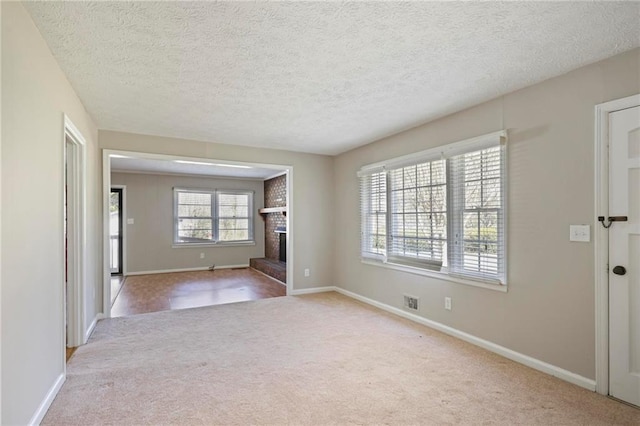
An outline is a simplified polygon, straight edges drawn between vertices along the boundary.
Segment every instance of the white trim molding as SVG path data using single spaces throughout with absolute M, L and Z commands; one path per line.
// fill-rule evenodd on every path
M 86 220 L 87 211 L 86 192 L 86 140 L 67 115 L 63 113 L 63 171 L 63 180 L 66 184 L 62 191 L 64 213 L 62 217 L 66 219 L 68 223 L 62 224 L 68 235 L 63 235 L 63 253 L 66 253 L 63 262 L 68 262 L 66 267 L 70 281 L 65 295 L 66 305 L 63 309 L 67 309 L 63 317 L 66 321 L 63 327 L 68 328 L 66 344 L 75 347 L 85 343 L 84 338 L 86 278 L 86 255 L 87 251 Z M 64 275 L 61 282 L 65 282 Z
M 640 94 L 600 104 L 595 106 L 595 139 L 594 154 L 595 176 L 594 183 L 595 207 L 594 228 L 595 274 L 595 329 L 596 345 L 595 349 L 596 361 L 596 392 L 605 395 L 609 395 L 609 307 L 608 262 L 609 251 L 608 244 L 608 233 L 597 221 L 598 216 L 608 216 L 609 193 L 609 166 L 608 162 L 609 130 L 609 114 L 613 112 L 634 107 L 640 105 Z
M 338 288 L 334 286 L 327 286 L 323 287 L 319 287 L 300 289 L 296 289 L 291 291 L 290 294 L 295 296 L 300 295 L 328 292 L 334 291 L 339 292 L 339 288 Z
M 306 289 L 294 290 L 293 295 L 301 295 L 334 291 L 346 296 L 388 312 L 434 329 L 490 351 L 504 357 L 542 372 L 579 386 L 589 390 L 594 391 L 596 386 L 596 381 L 590 379 L 548 363 L 480 338 L 467 333 L 437 322 L 369 298 L 336 286 L 327 286 Z
M 96 326 L 98 321 L 104 318 L 104 314 L 97 314 L 94 318 L 92 322 L 89 326 L 85 334 L 85 343 L 87 342 L 95 329 Z
M 59 375 L 52 386 L 47 393 L 45 397 L 38 407 L 36 411 L 30 420 L 28 424 L 31 425 L 39 425 L 42 421 L 47 412 L 59 391 L 64 383 L 66 378 L 66 374 L 64 373 Z
M 131 272 L 127 273 L 127 276 L 152 275 L 155 274 L 171 273 L 182 272 L 201 271 L 205 271 L 210 269 L 209 265 L 204 267 L 181 268 L 171 269 L 157 270 L 143 271 Z M 249 268 L 249 264 L 239 264 L 237 265 L 216 265 L 214 270 L 222 269 L 245 268 Z

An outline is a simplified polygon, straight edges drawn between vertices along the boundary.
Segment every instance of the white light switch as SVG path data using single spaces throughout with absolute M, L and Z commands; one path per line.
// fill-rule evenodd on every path
M 590 225 L 570 225 L 570 241 L 579 242 L 590 242 Z
M 134 218 L 127 218 L 127 224 L 129 225 L 133 225 L 134 223 Z

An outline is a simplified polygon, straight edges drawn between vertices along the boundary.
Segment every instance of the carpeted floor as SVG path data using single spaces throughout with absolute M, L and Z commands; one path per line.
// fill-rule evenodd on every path
M 640 424 L 640 411 L 526 367 L 469 344 L 334 293 L 327 293 L 147 314 L 101 321 L 88 344 L 79 348 L 68 364 L 67 380 L 45 418 L 43 424 L 181 424 L 278 424 L 426 424 L 583 425 Z

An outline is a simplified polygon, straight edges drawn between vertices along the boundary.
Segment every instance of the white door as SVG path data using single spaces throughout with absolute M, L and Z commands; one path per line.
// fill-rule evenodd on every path
M 640 407 L 640 106 L 609 113 L 609 160 L 610 164 L 609 195 L 609 217 L 627 216 L 627 221 L 614 221 L 609 231 L 609 309 L 610 339 L 609 343 L 610 377 L 609 391 L 612 396 Z

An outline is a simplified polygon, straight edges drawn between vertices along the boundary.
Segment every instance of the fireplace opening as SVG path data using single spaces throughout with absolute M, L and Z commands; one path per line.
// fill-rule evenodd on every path
M 279 235 L 279 261 L 284 262 L 286 262 L 286 235 L 288 235 L 284 232 L 280 232 Z

